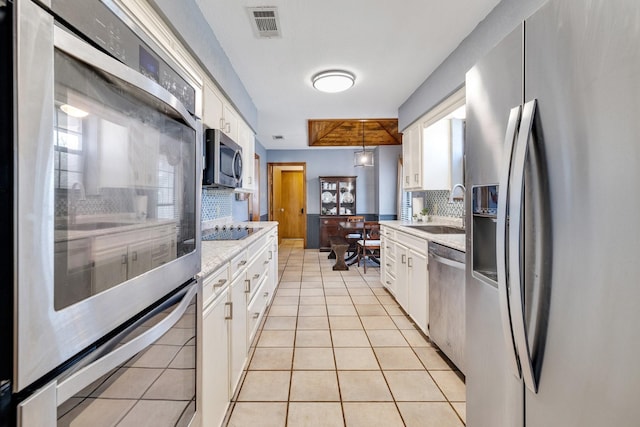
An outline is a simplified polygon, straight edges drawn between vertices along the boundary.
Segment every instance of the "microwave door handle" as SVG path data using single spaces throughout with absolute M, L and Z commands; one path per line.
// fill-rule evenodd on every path
M 509 267 L 510 301 L 514 338 L 519 357 L 522 374 L 526 387 L 534 393 L 537 393 L 537 385 L 532 364 L 531 353 L 524 320 L 523 277 L 521 269 L 521 261 L 522 257 L 521 248 L 524 190 L 524 172 L 528 149 L 531 139 L 532 127 L 536 109 L 536 99 L 526 103 L 523 108 L 521 124 L 516 144 L 513 162 L 514 166 L 509 187 L 511 192 L 509 202 L 510 223 L 509 228 Z
M 96 350 L 98 357 L 72 374 L 65 373 L 58 379 L 57 390 L 57 405 L 60 405 L 93 382 L 120 365 L 155 342 L 175 325 L 179 321 L 190 306 L 192 301 L 198 290 L 198 284 L 194 283 L 177 294 L 167 303 L 171 304 L 177 299 L 182 298 L 175 309 L 150 329 L 123 345 L 112 350 L 125 336 L 129 334 L 138 326 L 157 314 L 165 308 L 167 304 L 160 305 L 159 310 L 154 310 L 108 342 L 104 344 L 105 351 Z
M 520 368 L 517 359 L 509 301 L 509 292 L 507 280 L 507 247 L 506 243 L 507 223 L 507 204 L 509 197 L 509 180 L 511 172 L 514 143 L 516 137 L 521 115 L 521 105 L 511 109 L 508 121 L 503 148 L 503 160 L 501 166 L 502 170 L 500 174 L 497 213 L 496 242 L 496 252 L 499 307 L 508 363 L 511 371 L 517 378 L 521 378 Z
M 234 178 L 238 181 L 240 181 L 242 177 L 242 155 L 240 151 L 236 150 L 234 153 L 234 156 L 232 161 L 233 163 L 233 170 Z M 238 161 L 239 166 L 238 168 L 234 167 L 236 166 L 236 161 Z
M 196 121 L 189 113 L 181 102 L 173 95 L 160 85 L 116 60 L 92 47 L 85 42 L 56 26 L 54 26 L 54 46 L 69 55 L 97 69 L 102 70 L 119 79 L 122 80 L 148 95 L 153 96 L 174 110 L 188 126 L 195 130 L 197 127 Z

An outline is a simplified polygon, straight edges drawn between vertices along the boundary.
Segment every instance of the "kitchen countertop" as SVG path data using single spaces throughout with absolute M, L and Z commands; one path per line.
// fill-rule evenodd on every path
M 239 253 L 269 232 L 279 224 L 275 221 L 260 222 L 244 222 L 235 225 L 247 226 L 254 228 L 260 228 L 260 230 L 240 240 L 228 240 L 202 241 L 201 262 L 201 274 L 205 277 L 221 267 Z M 202 230 L 207 230 L 206 224 L 203 224 Z
M 443 225 L 461 228 L 462 224 L 462 220 L 458 218 L 440 217 L 435 217 L 429 222 L 407 221 L 392 220 L 386 221 L 378 221 L 381 225 L 390 227 L 408 234 L 429 240 L 463 252 L 466 252 L 466 239 L 465 234 L 437 234 L 425 232 L 412 227 L 418 225 Z

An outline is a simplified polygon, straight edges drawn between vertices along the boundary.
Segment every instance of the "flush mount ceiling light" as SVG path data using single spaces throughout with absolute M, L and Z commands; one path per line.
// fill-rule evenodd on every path
M 352 87 L 355 81 L 355 77 L 352 73 L 342 70 L 330 70 L 321 72 L 313 76 L 312 79 L 313 86 L 318 90 L 329 93 L 335 93 L 344 91 Z
M 365 122 L 363 119 L 362 124 L 362 151 L 354 151 L 354 166 L 357 167 L 370 166 L 374 166 L 374 152 L 371 150 L 365 150 Z

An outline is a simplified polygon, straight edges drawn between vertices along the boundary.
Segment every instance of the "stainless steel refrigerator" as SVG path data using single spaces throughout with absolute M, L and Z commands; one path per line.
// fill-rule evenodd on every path
M 640 426 L 640 3 L 636 0 L 551 0 L 511 33 L 466 74 L 467 136 L 466 145 L 467 219 L 466 330 L 467 425 L 471 427 Z

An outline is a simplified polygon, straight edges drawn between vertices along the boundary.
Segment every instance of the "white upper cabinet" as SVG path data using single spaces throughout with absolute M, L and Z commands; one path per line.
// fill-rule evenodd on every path
M 465 90 L 463 87 L 403 131 L 403 191 L 447 190 L 451 190 L 455 184 L 464 184 L 464 164 Z
M 224 105 L 223 98 L 218 94 L 216 89 L 206 80 L 203 86 L 203 113 L 202 115 L 204 128 L 208 128 L 221 129 L 221 124 L 223 124 Z
M 424 183 L 423 181 L 423 190 L 451 190 L 454 185 L 463 183 L 464 119 L 442 119 L 423 130 L 422 136 Z
M 220 129 L 229 136 L 232 140 L 237 141 L 239 140 L 239 136 L 238 132 L 240 120 L 239 120 L 237 115 L 231 106 L 225 103 L 223 110 L 223 115 L 221 119 L 221 125 Z
M 242 121 L 238 121 L 239 144 L 243 147 L 243 171 L 242 188 L 251 191 L 255 190 L 255 170 L 254 165 L 255 143 L 255 137 L 251 128 Z
M 422 174 L 422 146 L 421 123 L 415 123 L 403 132 L 403 187 L 405 191 L 413 191 L 422 190 L 423 177 Z
M 205 81 L 203 89 L 203 123 L 205 127 L 210 128 L 219 129 L 233 140 L 238 142 L 238 127 L 239 119 L 232 106 L 227 102 L 225 98 L 211 82 Z

